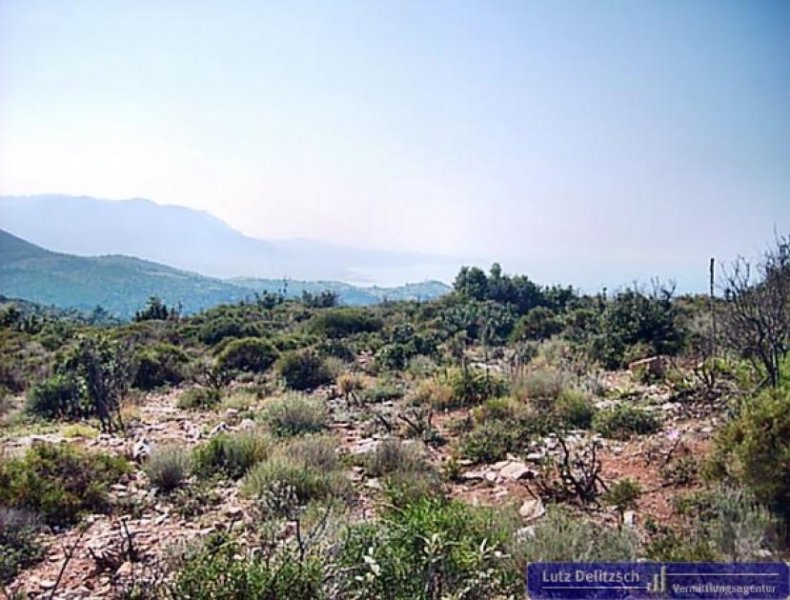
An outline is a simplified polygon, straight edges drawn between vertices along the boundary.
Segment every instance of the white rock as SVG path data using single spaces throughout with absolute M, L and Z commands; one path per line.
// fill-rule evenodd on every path
M 136 442 L 133 447 L 132 452 L 132 458 L 136 461 L 141 461 L 148 457 L 151 453 L 151 447 L 149 442 L 145 439 L 141 439 Z
M 525 500 L 519 510 L 520 516 L 526 521 L 534 520 L 544 515 L 546 511 L 542 501 L 538 498 Z
M 225 422 L 221 422 L 211 429 L 209 433 L 209 437 L 213 437 L 221 433 L 228 431 L 228 427 Z
M 623 513 L 623 522 L 626 527 L 632 528 L 635 526 L 636 514 L 634 510 L 628 510 Z
M 515 461 L 510 463 L 500 470 L 500 475 L 501 477 L 515 481 L 526 477 L 533 478 L 534 474 L 531 469 L 522 462 Z

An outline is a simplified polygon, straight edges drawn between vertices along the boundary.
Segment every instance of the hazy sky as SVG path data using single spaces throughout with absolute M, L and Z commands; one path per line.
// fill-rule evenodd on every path
M 614 2 L 392 1 L 324 2 L 0 0 L 0 194 L 56 192 L 114 198 L 141 197 L 208 210 L 249 235 L 280 238 L 305 237 L 353 244 L 501 261 L 507 271 L 525 271 L 542 281 L 566 281 L 591 286 L 653 275 L 676 276 L 685 286 L 702 287 L 708 257 L 754 252 L 770 239 L 774 228 L 790 232 L 790 3 L 783 0 Z

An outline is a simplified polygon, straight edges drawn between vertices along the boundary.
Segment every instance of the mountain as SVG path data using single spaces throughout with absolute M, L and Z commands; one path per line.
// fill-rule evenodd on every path
M 150 296 L 161 296 L 169 305 L 182 304 L 186 312 L 192 312 L 224 302 L 236 301 L 251 294 L 251 290 L 229 283 L 132 257 L 116 255 L 95 257 L 81 257 L 48 251 L 8 233 L 0 229 L 0 294 L 60 307 L 90 310 L 99 305 L 117 316 L 128 317 L 143 306 Z
M 47 250 L 0 229 L 0 294 L 41 304 L 89 311 L 99 305 L 111 313 L 123 318 L 130 318 L 152 296 L 158 296 L 170 305 L 181 304 L 187 314 L 222 303 L 235 302 L 265 290 L 277 291 L 283 288 L 283 281 L 250 279 L 227 281 L 177 269 L 154 262 L 127 256 L 115 255 L 89 257 L 66 254 Z M 392 299 L 427 299 L 446 293 L 450 288 L 436 281 L 393 288 L 359 288 L 342 283 L 329 282 L 288 282 L 288 295 L 300 295 L 303 290 L 315 293 L 328 289 L 336 292 L 342 304 L 374 304 L 386 297 Z
M 371 273 L 399 270 L 414 273 L 427 273 L 426 265 L 443 265 L 443 272 L 455 267 L 457 261 L 411 253 L 363 250 L 335 244 L 305 240 L 266 241 L 246 236 L 208 213 L 183 207 L 160 205 L 145 199 L 116 201 L 62 195 L 0 196 L 0 227 L 17 236 L 54 251 L 83 256 L 118 254 L 133 256 L 214 277 L 249 277 L 281 279 L 285 276 L 302 280 L 370 281 Z

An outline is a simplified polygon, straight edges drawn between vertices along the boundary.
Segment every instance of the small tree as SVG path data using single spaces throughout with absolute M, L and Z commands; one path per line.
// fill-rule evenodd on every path
M 128 357 L 118 346 L 103 338 L 81 337 L 77 346 L 61 367 L 64 372 L 74 374 L 78 379 L 82 393 L 92 412 L 99 420 L 103 431 L 111 433 L 123 429 L 123 424 L 120 413 L 120 404 L 129 387 L 130 377 L 130 367 Z
M 729 269 L 724 271 L 724 291 L 727 309 L 724 315 L 724 335 L 729 347 L 748 360 L 759 370 L 764 370 L 770 384 L 776 388 L 781 380 L 781 364 L 790 349 L 790 236 L 777 237 L 774 246 L 767 251 L 756 265 L 741 256 Z

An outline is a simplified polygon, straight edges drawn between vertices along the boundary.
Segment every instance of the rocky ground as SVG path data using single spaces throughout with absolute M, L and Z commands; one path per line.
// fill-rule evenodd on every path
M 159 576 L 159 564 L 175 546 L 195 542 L 215 530 L 228 529 L 249 518 L 251 507 L 239 494 L 237 482 L 219 483 L 190 500 L 187 493 L 176 498 L 159 495 L 139 468 L 131 476 L 112 486 L 111 495 L 118 509 L 113 515 L 88 515 L 81 525 L 65 531 L 42 534 L 46 559 L 19 575 L 9 587 L 9 593 L 25 593 L 32 597 L 49 597 L 57 582 L 56 598 L 84 598 L 111 597 L 129 579 Z M 687 456 L 699 460 L 710 448 L 712 434 L 717 425 L 716 411 L 703 407 L 693 408 L 670 400 L 670 391 L 661 385 L 636 385 L 627 372 L 606 374 L 604 384 L 608 389 L 627 388 L 640 403 L 661 415 L 664 425 L 660 433 L 620 441 L 608 440 L 588 431 L 571 432 L 563 441 L 571 452 L 597 443 L 601 479 L 606 483 L 627 477 L 638 481 L 643 491 L 636 509 L 625 514 L 625 525 L 639 529 L 648 517 L 666 523 L 673 519 L 672 497 L 697 484 L 667 480 L 667 467 Z M 127 433 L 122 437 L 57 427 L 41 432 L 13 431 L 0 439 L 0 452 L 13 456 L 38 441 L 75 444 L 127 456 L 139 462 L 155 446 L 170 444 L 192 447 L 223 431 L 238 431 L 256 426 L 250 416 L 267 403 L 265 397 L 242 409 L 224 406 L 212 411 L 183 410 L 176 406 L 180 389 L 143 396 L 136 405 L 126 408 Z M 433 424 L 450 443 L 430 447 L 430 460 L 444 469 L 453 462 L 457 471 L 450 484 L 450 494 L 474 504 L 516 503 L 527 527 L 545 513 L 546 464 L 563 461 L 563 444 L 553 435 L 535 441 L 524 455 L 490 464 L 475 464 L 451 458 L 454 435 L 450 424 L 466 415 L 467 409 L 435 414 Z M 374 410 L 385 420 L 394 421 L 403 401 L 385 401 L 372 407 L 350 407 L 329 387 L 315 391 L 332 406 L 333 428 L 341 442 L 343 452 L 358 454 L 372 451 L 389 433 L 375 426 L 382 419 L 368 414 Z M 379 484 L 359 467 L 349 467 L 348 475 L 358 486 L 360 500 L 355 511 L 360 518 L 375 511 L 375 497 Z M 612 509 L 602 506 L 595 517 L 615 523 L 620 518 Z M 186 489 L 198 486 L 192 479 Z

